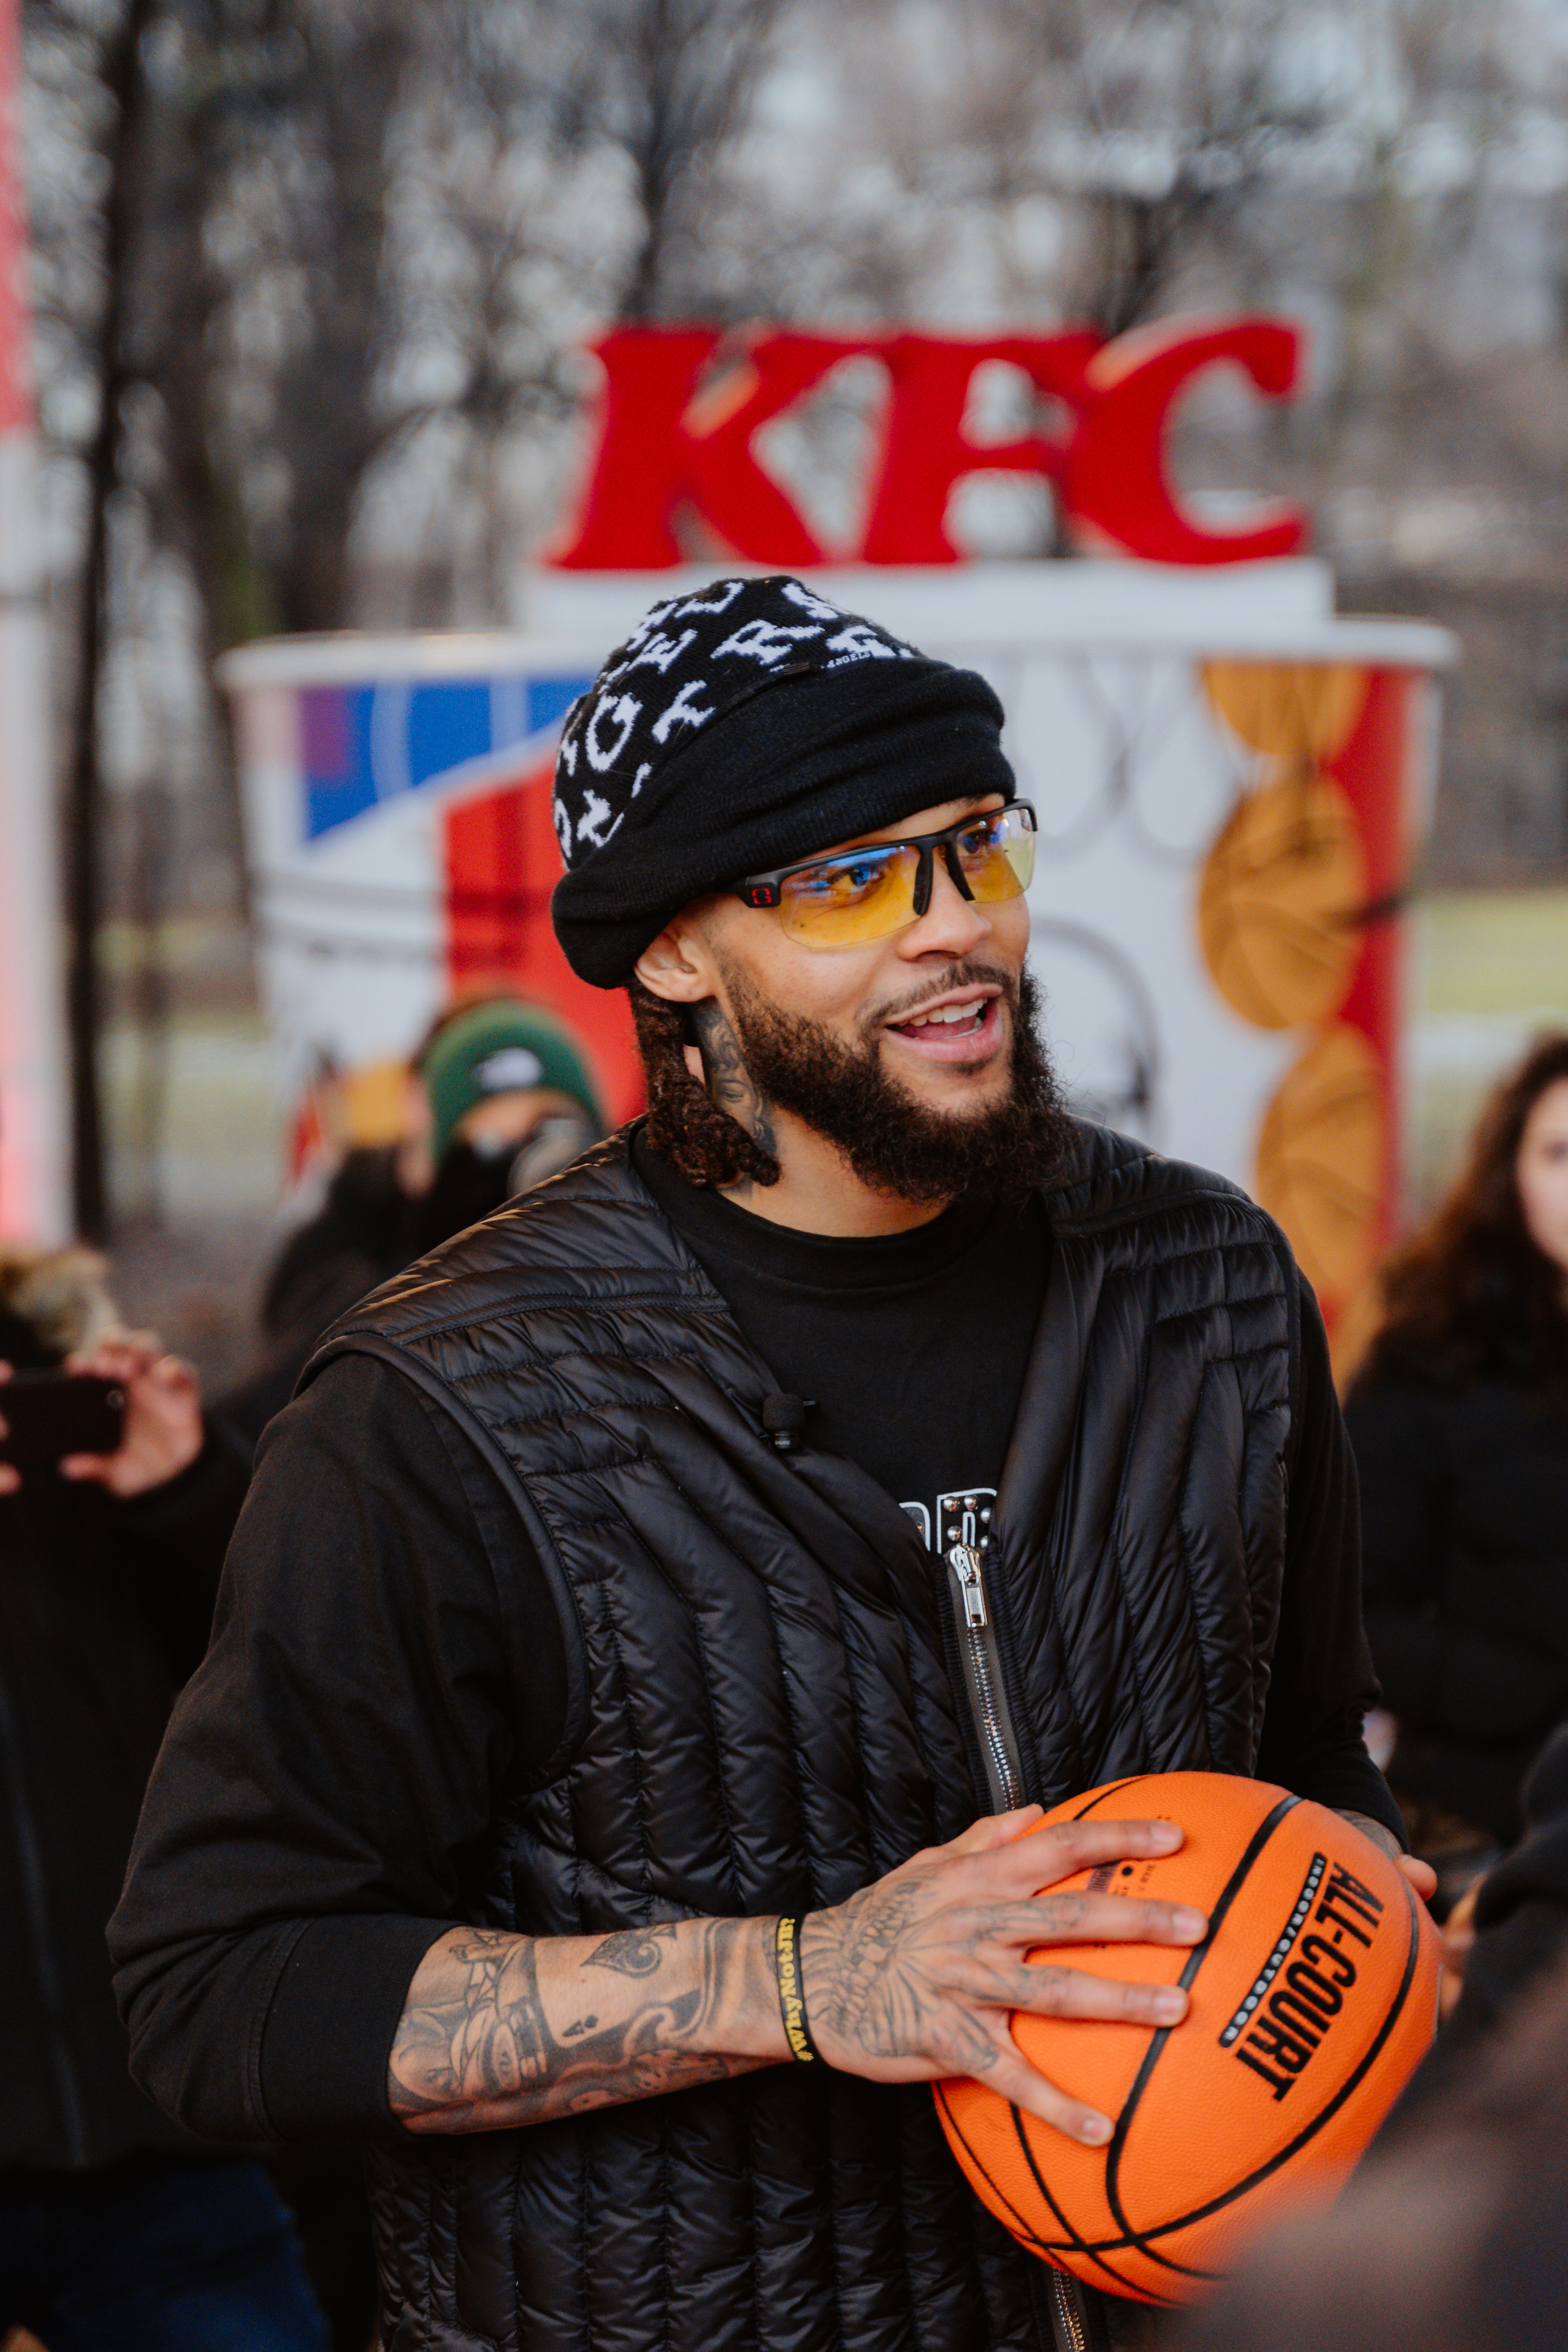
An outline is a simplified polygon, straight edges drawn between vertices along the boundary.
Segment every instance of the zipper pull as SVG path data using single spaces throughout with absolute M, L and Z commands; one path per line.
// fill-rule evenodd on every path
M 987 1622 L 980 1556 L 979 1552 L 965 1544 L 952 1545 L 946 1555 L 947 1561 L 959 1580 L 963 1593 L 966 1627 L 984 1627 Z

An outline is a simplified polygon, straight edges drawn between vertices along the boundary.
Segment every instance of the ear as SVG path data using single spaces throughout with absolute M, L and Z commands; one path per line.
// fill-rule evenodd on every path
M 715 995 L 719 980 L 710 953 L 700 929 L 684 912 L 657 936 L 635 964 L 635 975 L 649 992 L 670 1003 L 695 1003 Z

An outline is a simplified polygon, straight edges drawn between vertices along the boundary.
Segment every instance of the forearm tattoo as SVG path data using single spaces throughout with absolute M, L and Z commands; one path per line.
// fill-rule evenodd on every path
M 757 1087 L 744 1062 L 734 1029 L 715 999 L 705 1000 L 690 1009 L 710 1098 L 752 1138 L 762 1150 L 777 1159 L 777 1145 L 768 1102 Z M 738 1193 L 750 1189 L 751 1179 L 731 1189 Z
M 660 1943 L 674 1940 L 677 1931 L 672 1922 L 645 1931 L 636 1929 L 613 1932 L 602 1939 L 581 1965 L 607 1969 L 635 1977 L 648 1976 L 658 1972 L 664 1956 Z
M 416 2127 L 460 2131 L 541 2121 L 730 2077 L 770 2060 L 721 2054 L 726 2028 L 758 1994 L 755 1922 L 710 1919 L 612 1933 L 591 1942 L 539 1939 L 483 1928 L 464 1929 L 443 1940 L 420 1966 L 389 2059 L 388 2100 L 393 2113 Z

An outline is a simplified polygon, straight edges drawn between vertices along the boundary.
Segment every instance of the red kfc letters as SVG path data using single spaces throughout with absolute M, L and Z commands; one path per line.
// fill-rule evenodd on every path
M 694 326 L 617 328 L 591 346 L 605 372 L 597 456 L 579 517 L 555 564 L 576 570 L 658 570 L 684 560 L 680 526 L 692 520 L 736 557 L 790 569 L 843 560 L 893 565 L 947 564 L 962 560 L 946 521 L 953 488 L 970 474 L 997 470 L 1041 475 L 1054 481 L 1072 533 L 1081 541 L 1162 563 L 1207 564 L 1290 554 L 1305 542 L 1305 520 L 1298 509 L 1279 505 L 1241 530 L 1215 530 L 1184 510 L 1165 473 L 1165 440 L 1173 408 L 1198 374 L 1219 364 L 1238 366 L 1264 397 L 1288 398 L 1299 384 L 1300 331 L 1278 320 L 1246 319 L 1215 323 L 1168 322 L 1108 341 L 1088 331 L 962 339 L 907 333 L 824 335 L 779 330 L 724 350 L 721 330 Z M 829 551 L 754 454 L 757 430 L 810 393 L 843 359 L 869 353 L 886 368 L 889 392 L 860 545 Z M 974 370 L 996 360 L 1020 369 L 1068 414 L 1068 429 L 994 445 L 972 441 L 963 427 Z
M 1191 565 L 1279 557 L 1299 551 L 1306 538 L 1305 519 L 1298 509 L 1277 503 L 1266 516 L 1236 531 L 1203 527 L 1184 511 L 1168 484 L 1164 465 L 1166 434 L 1173 408 L 1200 373 L 1223 363 L 1240 367 L 1264 396 L 1285 399 L 1298 388 L 1301 354 L 1300 331 L 1276 320 L 1252 319 L 1202 325 L 1178 320 L 1133 331 L 1102 346 L 1087 364 L 1079 422 L 1068 456 L 1063 489 L 1068 510 L 1081 537 L 1149 561 Z

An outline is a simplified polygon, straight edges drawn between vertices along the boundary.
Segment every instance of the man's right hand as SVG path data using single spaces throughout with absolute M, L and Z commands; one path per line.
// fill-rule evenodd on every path
M 1182 1843 L 1182 1832 L 1168 1822 L 1085 1821 L 1029 1832 L 1041 1809 L 1030 1808 L 981 1821 L 952 1844 L 922 1852 L 838 1907 L 808 1916 L 800 1933 L 802 1978 L 812 2035 L 825 2061 L 847 2072 L 890 2083 L 971 2075 L 1070 2137 L 1096 2147 L 1110 2138 L 1110 2120 L 1047 2080 L 1025 2059 L 1009 2030 L 1011 2011 L 1167 2027 L 1185 2015 L 1189 1996 L 1179 1987 L 1130 1983 L 1058 1965 L 1027 1965 L 1024 1954 L 1037 1946 L 1140 1942 L 1189 1948 L 1207 1932 L 1204 1914 L 1185 1906 L 1107 1894 L 1045 1891 L 1088 1867 L 1171 1853 Z
M 1110 2121 L 1047 2080 L 1024 2059 L 1008 2029 L 1012 2011 L 1168 2026 L 1184 2015 L 1188 1997 L 1177 1987 L 1131 1984 L 1058 1966 L 1026 1966 L 1024 1954 L 1040 1944 L 1145 1942 L 1186 1948 L 1206 1932 L 1202 1914 L 1169 1904 L 1099 1894 L 1040 1892 L 1087 1868 L 1171 1853 L 1183 1837 L 1170 1822 L 1088 1821 L 1031 1832 L 1038 1807 L 983 1821 L 948 1846 L 923 1852 L 842 1905 L 809 1915 L 801 1932 L 801 1959 L 810 2028 L 825 2063 L 876 2081 L 908 2082 L 972 2074 L 1067 2135 L 1095 2147 L 1109 2139 Z M 773 1962 L 774 1919 L 689 1919 L 592 1937 L 531 1938 L 489 1928 L 454 1927 L 427 1951 L 412 1982 L 389 2060 L 390 2110 L 417 2133 L 501 2128 L 630 2101 L 768 2065 L 788 2056 Z

